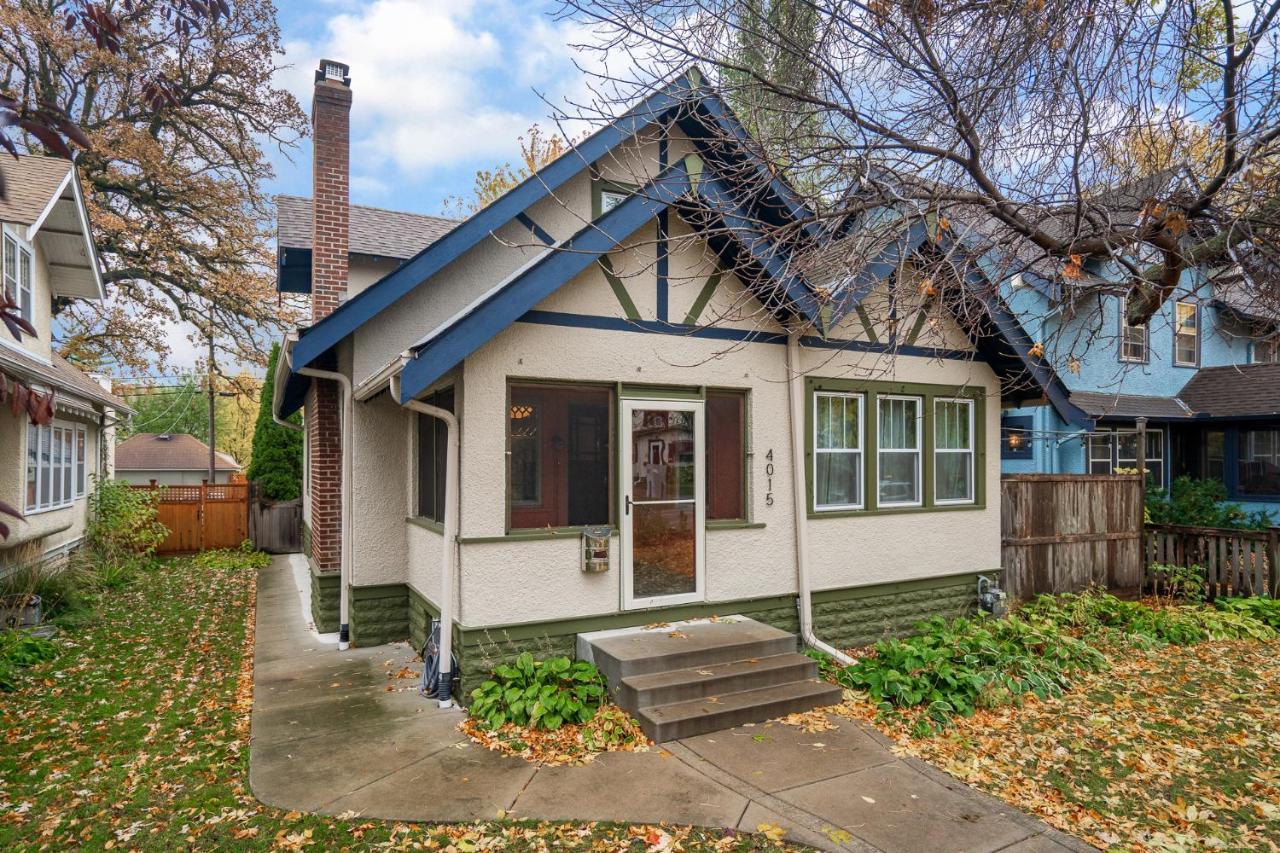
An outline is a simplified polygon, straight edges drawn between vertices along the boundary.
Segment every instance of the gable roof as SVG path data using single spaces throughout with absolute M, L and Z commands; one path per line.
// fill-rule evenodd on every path
M 339 306 L 336 310 L 302 334 L 293 350 L 294 369 L 306 367 L 350 334 L 520 214 L 643 129 L 673 115 L 686 122 L 695 113 L 714 116 L 718 122 L 737 122 L 717 95 L 702 84 L 702 75 L 693 67 L 644 98 L 632 108 L 573 147 L 446 234 L 392 272 Z M 775 195 L 787 192 L 782 181 L 771 178 L 768 184 Z
M 120 471 L 199 471 L 208 469 L 209 451 L 208 445 L 190 434 L 170 434 L 138 433 L 117 444 L 115 450 L 115 468 Z M 240 465 L 228 454 L 218 451 L 215 454 L 215 471 L 240 471 Z
M 350 254 L 389 258 L 404 260 L 413 257 L 458 224 L 459 220 L 361 205 L 350 205 L 348 247 Z M 312 248 L 313 203 L 311 198 L 281 194 L 276 197 L 277 223 L 277 245 L 283 249 L 308 249 Z
M 0 168 L 4 174 L 7 198 L 0 199 L 0 220 L 25 226 L 24 237 L 40 246 L 49 264 L 49 281 L 52 295 L 96 299 L 104 298 L 99 261 L 94 243 L 86 206 L 73 162 L 62 158 L 21 154 L 16 160 L 5 154 L 0 160 Z
M 0 199 L 0 220 L 30 226 L 40 219 L 49 203 L 61 190 L 72 170 L 72 162 L 66 159 L 33 155 L 22 155 L 16 160 L 6 154 L 0 161 L 0 168 L 4 173 L 7 197 Z
M 1219 418 L 1242 418 L 1280 416 L 1280 363 L 1258 363 L 1205 368 L 1198 371 L 1179 393 L 1179 398 L 1197 415 Z

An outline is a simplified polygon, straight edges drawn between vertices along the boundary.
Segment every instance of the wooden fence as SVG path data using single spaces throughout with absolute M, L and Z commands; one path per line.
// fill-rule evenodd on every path
M 1077 592 L 1090 586 L 1104 586 L 1113 590 L 1136 591 L 1143 581 L 1141 485 L 1136 475 L 1109 475 L 1028 474 L 1003 476 L 1001 494 L 1003 585 L 1012 599 L 1028 599 L 1043 593 Z
M 249 523 L 250 537 L 258 549 L 270 553 L 291 553 L 301 551 L 302 499 L 275 502 L 262 499 L 258 493 L 256 484 L 251 484 L 251 496 L 249 504 Z
M 1152 579 L 1151 567 L 1157 565 L 1186 567 L 1199 566 L 1205 571 L 1206 597 L 1263 595 L 1280 598 L 1280 529 L 1249 531 L 1177 525 L 1147 525 L 1144 549 L 1144 578 Z
M 159 554 L 188 553 L 201 550 L 238 547 L 248 536 L 248 483 L 240 483 L 191 486 L 182 485 L 158 486 L 154 484 L 132 488 L 159 491 L 158 519 L 170 532 L 158 549 Z

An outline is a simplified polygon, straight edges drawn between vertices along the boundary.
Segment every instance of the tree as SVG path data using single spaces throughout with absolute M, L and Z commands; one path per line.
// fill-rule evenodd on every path
M 1040 0 L 943 4 L 927 0 L 837 0 L 803 7 L 816 17 L 817 43 L 796 38 L 785 17 L 744 13 L 742 0 L 675 0 L 657 5 L 622 0 L 564 0 L 565 12 L 604 39 L 580 47 L 631 58 L 640 69 L 630 80 L 600 75 L 593 114 L 614 114 L 633 91 L 697 64 L 732 100 L 776 98 L 814 116 L 820 132 L 791 146 L 766 146 L 767 163 L 775 174 L 800 158 L 818 180 L 798 188 L 826 233 L 843 233 L 888 209 L 964 235 L 970 248 L 1002 259 L 1007 274 L 1034 270 L 1077 292 L 1130 290 L 1129 323 L 1143 322 L 1166 300 L 1187 268 L 1200 267 L 1216 277 L 1233 275 L 1245 254 L 1256 269 L 1275 269 L 1280 238 L 1280 71 L 1276 63 L 1280 0 L 1177 0 L 1154 4 L 1112 0 Z M 1204 138 L 1172 150 L 1167 180 L 1138 182 L 1115 155 L 1128 141 L 1173 126 L 1195 127 Z M 1276 276 L 1249 276 L 1247 298 L 1265 309 L 1277 307 Z M 737 46 L 764 44 L 773 54 L 763 63 Z M 1120 282 L 1090 275 L 1101 264 L 1116 268 Z M 954 256 L 936 258 L 939 275 L 961 261 Z M 874 240 L 866 253 L 847 259 L 851 268 L 869 260 Z
M 518 137 L 521 153 L 521 163 L 514 169 L 509 162 L 493 169 L 483 169 L 476 172 L 472 198 L 451 197 L 444 199 L 446 212 L 459 218 L 466 218 L 482 209 L 540 169 L 569 150 L 569 143 L 561 136 L 554 134 L 547 135 L 537 124 L 530 126 L 526 136 Z
M 239 0 L 231 8 L 196 27 L 174 26 L 174 7 L 203 6 L 183 0 L 136 0 L 117 12 L 120 27 L 104 47 L 86 27 L 67 28 L 67 17 L 85 6 L 78 0 L 7 5 L 0 35 L 0 54 L 9 68 L 6 81 L 21 104 L 40 104 L 72 121 L 87 146 L 77 158 L 110 296 L 107 301 L 59 303 L 60 347 L 67 356 L 87 366 L 117 365 L 136 369 L 162 367 L 169 349 L 165 331 L 177 320 L 195 325 L 201 338 L 215 332 L 226 363 L 261 363 L 263 334 L 284 321 L 272 288 L 272 261 L 269 246 L 270 207 L 261 187 L 273 174 L 265 147 L 291 145 L 306 130 L 304 115 L 293 97 L 273 83 L 282 49 L 271 0 Z M 24 127 L 20 142 L 31 151 L 59 153 L 46 135 Z
M 259 483 L 264 499 L 279 501 L 297 499 L 301 494 L 303 463 L 303 441 L 301 432 L 285 428 L 274 422 L 272 411 L 275 367 L 280 354 L 279 344 L 273 344 L 268 360 L 267 373 L 260 392 L 260 406 L 253 436 L 252 460 L 247 473 L 248 479 Z M 296 412 L 289 420 L 301 425 L 301 416 Z

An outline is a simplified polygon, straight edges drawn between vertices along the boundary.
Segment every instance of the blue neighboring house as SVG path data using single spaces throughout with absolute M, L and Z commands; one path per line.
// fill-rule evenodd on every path
M 1123 292 L 1074 292 L 1071 284 L 1049 282 L 1032 274 L 1016 275 L 1002 283 L 1002 296 L 1032 340 L 1044 342 L 1044 358 L 1068 392 L 1070 407 L 1006 395 L 1002 424 L 1002 471 L 1006 473 L 1107 473 L 1137 466 L 1136 418 L 1147 417 L 1147 467 L 1153 478 L 1166 488 L 1179 475 L 1221 480 L 1231 501 L 1280 514 L 1280 364 L 1275 317 L 1259 316 L 1257 309 L 1240 299 L 1238 286 L 1210 283 L 1200 271 L 1186 271 L 1179 288 L 1143 328 L 1125 327 Z M 1114 269 L 1088 268 L 1094 279 L 1118 279 Z

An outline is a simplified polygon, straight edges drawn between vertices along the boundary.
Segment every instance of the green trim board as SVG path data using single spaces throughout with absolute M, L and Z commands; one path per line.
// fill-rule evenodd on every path
M 443 535 L 443 523 L 429 518 L 417 516 L 409 516 L 405 518 L 406 523 L 431 531 L 439 535 Z
M 889 381 L 872 381 L 811 377 L 806 382 L 805 411 L 806 509 L 810 519 L 948 511 L 982 510 L 986 508 L 986 389 L 969 386 L 957 386 Z M 813 473 L 814 469 L 814 395 L 822 391 L 860 395 L 863 507 L 815 510 Z M 909 396 L 921 399 L 921 500 L 918 506 L 880 506 L 878 498 L 878 399 L 886 396 Z M 938 503 L 934 491 L 935 451 L 934 428 L 935 400 L 962 399 L 971 401 L 973 406 L 972 436 L 974 460 L 973 480 L 974 500 L 966 503 Z
M 707 279 L 687 314 L 684 321 L 685 325 L 696 325 L 702 312 L 720 285 L 722 273 L 717 269 Z
M 614 270 L 609 256 L 605 254 L 600 257 L 597 262 L 605 278 L 624 313 L 625 317 L 630 320 L 638 320 L 642 316 L 626 288 L 625 283 L 619 278 Z

